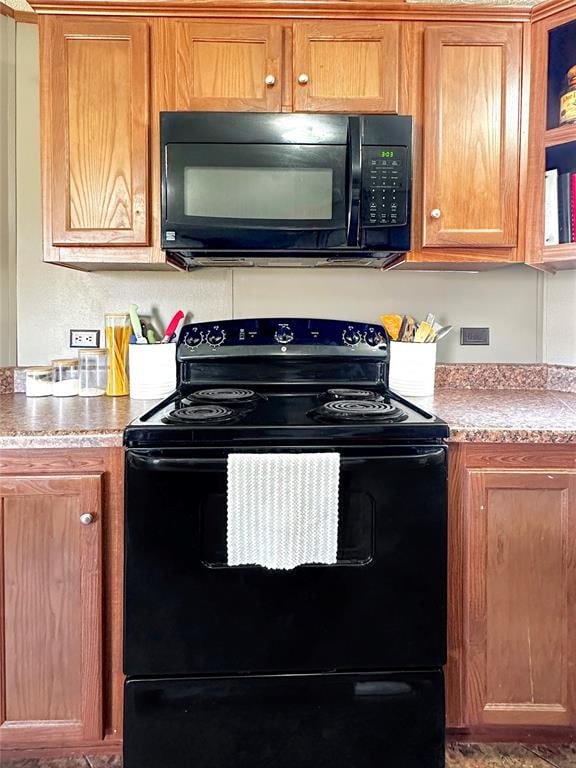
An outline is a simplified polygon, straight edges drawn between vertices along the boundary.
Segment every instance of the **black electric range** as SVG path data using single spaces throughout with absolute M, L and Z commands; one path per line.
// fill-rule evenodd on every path
M 441 768 L 444 760 L 444 689 L 442 668 L 446 657 L 446 513 L 447 499 L 446 424 L 388 390 L 388 338 L 381 327 L 341 321 L 283 318 L 226 321 L 185 326 L 178 341 L 179 390 L 126 428 L 125 712 L 124 751 L 125 768 L 220 768 L 318 768 L 372 768 L 387 764 L 405 768 Z M 338 452 L 340 463 L 337 563 L 330 565 L 311 564 L 284 571 L 227 564 L 227 460 L 231 453 L 316 452 Z

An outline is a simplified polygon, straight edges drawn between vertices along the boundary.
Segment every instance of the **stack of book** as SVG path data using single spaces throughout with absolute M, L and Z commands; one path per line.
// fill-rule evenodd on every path
M 576 171 L 559 174 L 558 169 L 552 169 L 545 172 L 545 213 L 544 242 L 545 246 L 576 242 Z

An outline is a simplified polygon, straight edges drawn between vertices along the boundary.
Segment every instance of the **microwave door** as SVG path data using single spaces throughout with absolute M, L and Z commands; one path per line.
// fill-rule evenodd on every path
M 336 249 L 347 245 L 350 226 L 348 212 L 349 155 L 346 145 L 244 144 L 211 144 L 173 143 L 165 147 L 166 181 L 163 192 L 164 240 L 163 247 L 173 248 L 223 250 Z

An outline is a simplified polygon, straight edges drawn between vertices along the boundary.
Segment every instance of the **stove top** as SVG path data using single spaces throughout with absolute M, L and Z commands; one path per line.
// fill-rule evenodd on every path
M 386 441 L 440 440 L 449 434 L 445 423 L 388 390 L 386 385 L 388 353 L 385 331 L 361 324 L 325 320 L 266 319 L 232 321 L 183 327 L 176 355 L 180 366 L 178 391 L 132 423 L 125 431 L 125 445 L 132 447 L 178 447 L 242 445 L 332 445 L 338 443 L 382 443 Z
M 262 443 L 279 441 L 287 444 L 302 441 L 321 443 L 356 441 L 360 438 L 368 442 L 396 439 L 421 439 L 442 438 L 449 434 L 445 423 L 385 389 L 359 390 L 359 396 L 347 395 L 346 399 L 332 400 L 323 387 L 303 389 L 259 387 L 255 385 L 252 396 L 235 400 L 224 389 L 222 399 L 209 402 L 196 399 L 196 391 L 177 393 L 132 423 L 126 432 L 126 443 L 132 446 L 166 445 L 223 444 L 229 442 Z

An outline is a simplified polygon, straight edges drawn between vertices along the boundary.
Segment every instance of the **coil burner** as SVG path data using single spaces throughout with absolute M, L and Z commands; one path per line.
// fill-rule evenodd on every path
M 377 400 L 380 396 L 378 393 L 371 390 L 367 390 L 347 388 L 335 388 L 327 390 L 323 397 L 326 401 L 359 400 Z
M 239 417 L 239 413 L 229 408 L 215 404 L 211 405 L 193 405 L 176 409 L 162 419 L 165 424 L 188 424 L 192 423 L 205 424 L 221 423 L 231 421 Z
M 253 390 L 244 388 L 226 388 L 221 387 L 217 388 L 213 388 L 197 390 L 189 394 L 182 402 L 185 404 L 194 404 L 198 402 L 223 403 L 236 403 L 240 404 L 253 402 L 259 397 Z
M 379 400 L 339 400 L 327 402 L 313 411 L 311 415 L 322 421 L 363 421 L 386 422 L 399 422 L 407 419 L 407 414 L 395 405 Z

